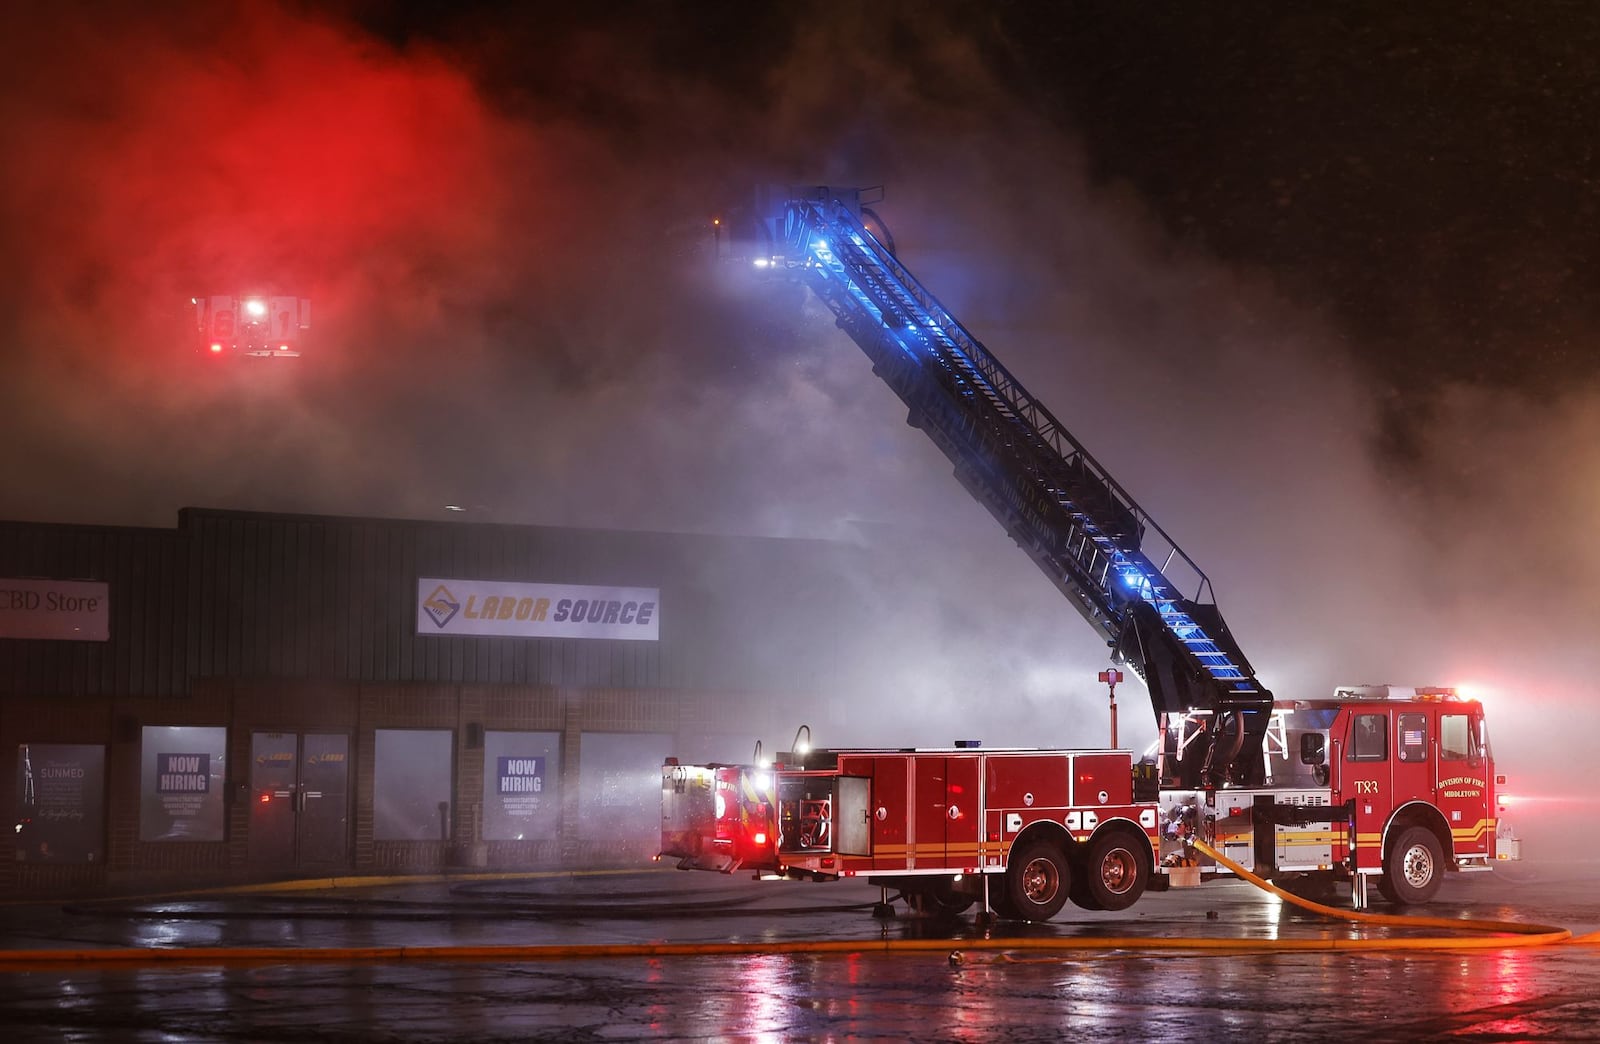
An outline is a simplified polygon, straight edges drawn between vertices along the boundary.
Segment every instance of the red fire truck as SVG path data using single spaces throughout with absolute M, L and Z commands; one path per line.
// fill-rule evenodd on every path
M 247 293 L 196 297 L 190 299 L 195 311 L 197 350 L 213 356 L 234 355 L 261 358 L 294 358 L 300 356 L 310 324 L 310 299 L 277 294 Z
M 1040 921 L 1054 916 L 1068 899 L 1088 910 L 1122 910 L 1147 889 L 1196 884 L 1221 871 L 1188 844 L 1198 837 L 1233 861 L 1292 890 L 1328 895 L 1337 881 L 1350 883 L 1353 906 L 1365 908 L 1369 881 L 1392 903 L 1413 905 L 1432 899 L 1447 871 L 1488 871 L 1497 857 L 1497 784 L 1482 705 L 1450 690 L 1365 686 L 1338 690 L 1331 698 L 1280 702 L 1274 709 L 1263 752 L 1264 779 L 1254 786 L 1183 787 L 1181 761 L 1209 727 L 1202 714 L 1170 721 L 1162 749 L 1137 763 L 1127 751 L 938 749 L 816 750 L 782 754 L 774 765 L 665 766 L 663 854 L 678 858 L 680 867 L 814 880 L 858 878 L 898 890 L 913 908 L 959 912 L 981 899 L 999 916 Z
M 1349 688 L 1324 699 L 1279 701 L 1261 684 L 1220 614 L 1207 576 L 1057 420 L 899 262 L 882 223 L 867 205 L 882 197 L 859 189 L 770 187 L 717 244 L 768 272 L 798 276 L 821 299 L 909 409 L 909 418 L 952 460 L 956 475 L 1148 688 L 1160 737 L 1143 759 L 1119 750 L 796 750 L 771 765 L 665 766 L 662 852 L 684 867 L 814 878 L 860 877 L 898 888 L 913 905 L 960 909 L 979 898 L 1001 916 L 1048 919 L 1069 899 L 1090 909 L 1122 909 L 1149 887 L 1194 883 L 1216 872 L 1186 843 L 1199 837 L 1261 876 L 1315 887 L 1346 879 L 1357 907 L 1366 905 L 1369 880 L 1394 903 L 1419 903 L 1434 895 L 1445 871 L 1488 870 L 1496 856 L 1496 785 L 1482 705 L 1446 689 Z
M 994 750 L 956 747 L 938 750 L 816 750 L 787 754 L 770 769 L 745 766 L 666 766 L 664 773 L 664 853 L 681 857 L 680 867 L 730 871 L 741 867 L 772 876 L 818 879 L 859 878 L 898 889 L 914 907 L 961 912 L 981 897 L 1002 916 L 1033 920 L 1050 919 L 1069 898 L 1090 909 L 1123 909 L 1137 900 L 1151 879 L 1160 818 L 1153 773 L 1138 773 L 1126 750 Z

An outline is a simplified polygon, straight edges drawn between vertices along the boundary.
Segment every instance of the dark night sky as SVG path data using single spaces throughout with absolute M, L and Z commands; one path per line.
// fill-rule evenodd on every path
M 0 335 L 8 378 L 0 393 L 0 518 L 171 526 L 181 505 L 435 518 L 452 502 L 494 521 L 831 537 L 890 532 L 925 583 L 905 653 L 882 671 L 925 702 L 961 685 L 1002 684 L 1037 709 L 1099 657 L 1082 625 L 963 492 L 821 310 L 801 293 L 742 285 L 703 257 L 708 215 L 761 180 L 888 185 L 883 213 L 908 264 L 1207 568 L 1245 650 L 1276 690 L 1321 692 L 1340 681 L 1551 678 L 1552 700 L 1593 701 L 1600 576 L 1600 353 L 1595 353 L 1600 9 L 1588 3 L 820 3 L 402 4 L 357 0 L 343 4 L 100 5 L 92 19 L 68 4 L 11 13 L 0 68 Z M 315 299 L 315 348 L 295 363 L 209 367 L 188 350 L 182 306 L 190 295 L 269 284 Z
M 1099 184 L 1125 184 L 1154 211 L 1177 244 L 1264 269 L 1303 307 L 1328 310 L 1349 331 L 1352 347 L 1397 396 L 1417 396 L 1450 379 L 1546 391 L 1600 372 L 1600 354 L 1586 350 L 1582 334 L 1596 320 L 1594 243 L 1600 223 L 1600 168 L 1591 131 L 1600 117 L 1600 11 L 1585 3 L 1326 4 L 1235 3 L 1216 10 L 1193 4 L 1003 2 L 886 5 L 874 19 L 840 18 L 840 47 L 865 46 L 918 82 L 915 89 L 958 110 L 969 104 L 965 83 L 940 77 L 940 39 L 963 39 L 995 81 L 997 106 L 1033 116 L 1081 144 L 1089 175 Z M 784 5 L 696 4 L 694 17 L 662 17 L 672 4 L 635 3 L 607 6 L 606 30 L 627 38 L 625 67 L 701 84 L 730 104 L 741 94 L 755 104 L 790 87 L 771 78 L 798 36 L 827 29 L 827 5 L 800 12 Z M 576 13 L 523 15 L 510 33 L 499 6 L 380 5 L 356 9 L 370 27 L 392 39 L 477 41 L 491 22 L 502 36 L 485 66 L 497 81 L 540 104 L 589 112 L 605 123 L 648 119 L 627 75 L 607 85 L 614 68 L 572 74 L 567 43 L 598 28 Z M 871 106 L 872 82 L 830 115 L 839 148 L 854 135 L 894 133 Z M 712 127 L 690 135 L 727 144 Z

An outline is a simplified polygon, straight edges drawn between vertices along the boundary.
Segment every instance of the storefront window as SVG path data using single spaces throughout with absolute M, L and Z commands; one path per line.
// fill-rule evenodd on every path
M 452 788 L 453 734 L 448 730 L 377 729 L 375 734 L 374 787 L 374 840 L 427 841 L 449 840 Z
M 18 749 L 16 859 L 20 862 L 55 863 L 89 863 L 103 858 L 104 835 L 104 745 L 21 744 Z
M 224 791 L 227 732 L 226 727 L 182 726 L 144 726 L 142 733 L 141 758 L 141 841 L 218 841 L 224 838 Z
M 557 838 L 559 826 L 560 735 L 554 732 L 487 731 L 484 740 L 483 836 L 485 840 L 552 840 Z
M 656 734 L 584 733 L 581 738 L 580 761 L 580 806 L 579 837 L 586 841 L 651 841 L 660 839 L 662 766 L 673 745 L 673 737 Z

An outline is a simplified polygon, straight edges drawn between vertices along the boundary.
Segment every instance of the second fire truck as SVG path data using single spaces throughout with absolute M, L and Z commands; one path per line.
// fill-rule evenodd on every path
M 1319 699 L 1277 700 L 1261 685 L 1222 618 L 1206 575 L 1063 427 L 901 264 L 870 205 L 879 197 L 852 188 L 770 188 L 743 222 L 744 238 L 728 241 L 761 268 L 799 277 L 821 299 L 909 409 L 909 418 L 950 458 L 958 478 L 1148 687 L 1160 737 L 1148 758 L 1122 750 L 851 749 L 790 751 L 769 765 L 664 766 L 662 852 L 685 867 L 820 879 L 855 877 L 897 888 L 914 907 L 961 910 L 978 901 L 1000 916 L 1047 920 L 1069 900 L 1086 909 L 1122 910 L 1150 887 L 1196 883 L 1217 869 L 1193 854 L 1197 838 L 1261 876 L 1308 888 L 1347 880 L 1355 907 L 1366 906 L 1369 881 L 1393 903 L 1421 903 L 1434 896 L 1446 872 L 1488 870 L 1496 857 L 1497 785 L 1482 704 L 1446 688 L 1351 687 Z

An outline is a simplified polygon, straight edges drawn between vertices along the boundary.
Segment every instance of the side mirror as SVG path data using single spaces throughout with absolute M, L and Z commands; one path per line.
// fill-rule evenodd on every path
M 1300 761 L 1307 765 L 1322 765 L 1325 760 L 1325 736 L 1319 732 L 1308 732 L 1301 735 L 1300 740 Z

